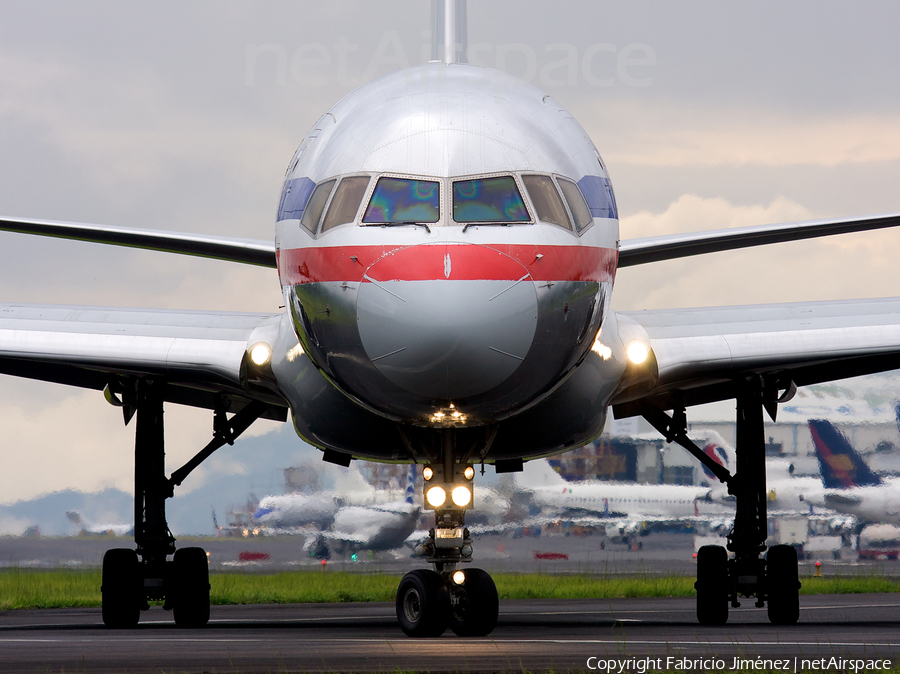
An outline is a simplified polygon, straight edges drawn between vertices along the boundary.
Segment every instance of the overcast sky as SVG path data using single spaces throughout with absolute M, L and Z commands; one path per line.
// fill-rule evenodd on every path
M 333 102 L 367 80 L 428 58 L 430 1 L 237 2 L 0 2 L 0 214 L 271 239 L 284 169 L 310 126 Z M 900 211 L 900 46 L 895 37 L 900 8 L 889 2 L 850 6 L 843 2 L 762 3 L 548 2 L 469 0 L 471 60 L 519 75 L 551 94 L 579 119 L 605 158 L 616 190 L 623 238 L 813 218 Z M 275 272 L 186 257 L 0 233 L 0 301 L 265 311 L 277 310 L 281 297 Z M 622 270 L 616 282 L 615 307 L 629 309 L 900 295 L 900 232 L 886 231 L 700 257 Z M 98 393 L 0 377 L 0 502 L 63 488 L 131 487 L 133 432 Z M 201 447 L 212 433 L 209 413 L 167 407 L 170 470 Z M 218 471 L 246 470 L 250 461 L 221 460 L 190 478 L 198 485 Z M 274 428 L 259 422 L 258 434 Z

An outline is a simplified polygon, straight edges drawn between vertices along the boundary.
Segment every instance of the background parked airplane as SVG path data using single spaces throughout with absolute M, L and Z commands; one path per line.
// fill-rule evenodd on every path
M 391 501 L 387 492 L 367 487 L 359 475 L 358 489 L 314 493 L 310 494 L 298 493 L 264 497 L 254 515 L 255 523 L 273 533 L 285 533 L 303 535 L 305 540 L 303 549 L 317 557 L 328 559 L 332 548 L 340 554 L 364 550 L 377 551 L 398 549 L 416 529 L 422 509 L 415 503 L 418 467 L 414 464 L 408 468 L 404 497 L 402 501 Z
M 112 523 L 94 523 L 86 519 L 79 513 L 75 511 L 67 511 L 66 516 L 68 520 L 81 534 L 88 535 L 98 535 L 129 536 L 134 534 L 134 524 Z
M 627 538 L 648 529 L 649 525 L 658 526 L 708 522 L 734 513 L 731 508 L 717 506 L 709 501 L 710 487 L 621 483 L 596 480 L 565 481 L 547 461 L 542 459 L 527 463 L 522 473 L 515 474 L 515 486 L 533 505 L 535 514 L 528 522 L 532 524 L 560 520 L 588 526 L 601 526 L 613 534 Z
M 855 517 L 861 524 L 872 523 L 900 525 L 900 478 L 883 478 L 873 472 L 859 453 L 842 433 L 828 420 L 810 420 L 809 425 L 814 442 L 816 455 L 819 461 L 825 487 L 821 492 L 804 495 L 804 500 L 815 505 L 820 505 Z

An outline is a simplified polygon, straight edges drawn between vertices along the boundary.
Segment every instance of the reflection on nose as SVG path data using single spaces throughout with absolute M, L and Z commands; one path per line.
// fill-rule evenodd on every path
M 517 261 L 492 249 L 470 245 L 423 245 L 403 249 L 378 261 L 369 268 L 359 291 L 357 311 L 360 335 L 367 354 L 377 369 L 388 379 L 406 391 L 433 399 L 454 400 L 483 393 L 499 385 L 516 371 L 529 351 L 534 337 L 537 315 L 537 304 L 534 284 L 526 269 Z

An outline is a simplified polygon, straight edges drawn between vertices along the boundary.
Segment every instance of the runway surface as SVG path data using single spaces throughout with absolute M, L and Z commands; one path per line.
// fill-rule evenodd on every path
M 500 622 L 492 636 L 482 639 L 460 639 L 448 631 L 441 639 L 408 640 L 397 626 L 392 603 L 213 607 L 210 626 L 201 630 L 176 629 L 169 614 L 158 607 L 144 613 L 139 627 L 132 630 L 106 630 L 101 623 L 99 609 L 40 610 L 0 612 L 0 672 L 119 672 L 123 671 L 208 672 L 358 671 L 561 671 L 588 669 L 588 658 L 662 658 L 657 668 L 675 670 L 665 658 L 720 658 L 727 672 L 736 658 L 781 658 L 854 657 L 900 659 L 900 595 L 822 595 L 801 597 L 801 624 L 789 627 L 772 627 L 763 609 L 755 609 L 750 602 L 731 612 L 729 624 L 720 628 L 700 628 L 695 622 L 692 598 L 589 600 L 530 600 L 501 602 Z

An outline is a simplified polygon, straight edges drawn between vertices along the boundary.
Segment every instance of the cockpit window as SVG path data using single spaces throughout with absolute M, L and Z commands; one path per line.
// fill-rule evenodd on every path
M 323 232 L 339 225 L 355 222 L 357 212 L 370 180 L 369 176 L 354 176 L 343 178 L 335 191 L 322 225 Z
M 511 176 L 490 178 L 454 181 L 453 186 L 453 219 L 459 223 L 495 223 L 528 222 L 530 218 L 515 181 Z
M 573 227 L 558 192 L 551 178 L 545 175 L 524 175 L 522 179 L 537 213 L 538 220 L 558 225 L 572 231 Z
M 315 232 L 317 225 L 336 180 L 332 179 L 322 183 L 316 186 L 303 213 L 301 220 L 301 224 L 311 232 Z
M 593 223 L 593 218 L 584 196 L 575 182 L 564 178 L 558 177 L 557 179 L 564 197 L 575 220 L 576 227 L 579 232 L 588 226 Z
M 440 217 L 440 194 L 439 183 L 435 181 L 382 177 L 377 183 L 363 218 L 363 223 L 372 224 L 436 223 Z

